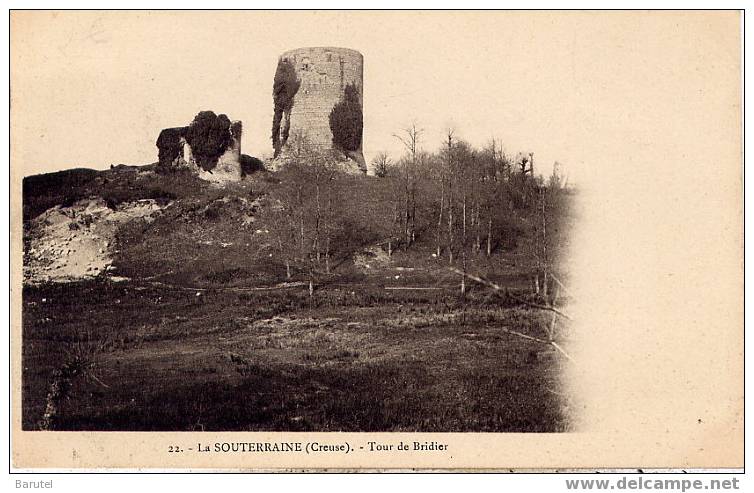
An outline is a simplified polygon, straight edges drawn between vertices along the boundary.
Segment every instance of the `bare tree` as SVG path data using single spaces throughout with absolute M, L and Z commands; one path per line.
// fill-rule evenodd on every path
M 443 219 L 445 196 L 445 171 L 442 161 L 439 164 L 439 176 L 441 191 L 436 236 L 436 255 L 438 259 L 440 258 L 442 253 L 441 242 Z
M 559 161 L 554 161 L 552 172 L 548 180 L 548 188 L 554 190 L 558 190 L 562 188 L 566 188 L 568 184 L 567 176 L 564 175 L 563 170 L 563 166 Z
M 320 263 L 322 259 L 322 233 L 325 232 L 325 250 L 324 254 L 327 266 L 327 270 L 329 273 L 329 221 L 332 208 L 331 183 L 336 172 L 336 165 L 333 157 L 325 153 L 313 152 L 310 156 L 311 162 L 310 166 L 313 180 L 315 209 L 313 250 L 317 263 Z M 322 198 L 323 193 L 326 198 L 324 210 L 323 211 Z
M 402 129 L 401 133 L 394 133 L 393 137 L 397 138 L 404 146 L 410 154 L 412 160 L 415 164 L 419 149 L 418 149 L 420 138 L 424 131 L 422 128 L 417 128 L 416 122 L 413 122 L 410 127 Z
M 454 186 L 455 172 L 453 154 L 454 142 L 453 144 L 454 129 L 448 127 L 447 132 L 446 151 L 446 167 L 448 171 L 448 245 L 449 263 L 453 264 L 453 255 L 454 219 L 453 213 L 454 205 Z
M 519 169 L 519 174 L 524 175 L 531 172 L 531 170 L 529 166 L 530 162 L 530 153 L 518 153 L 515 158 L 515 162 Z
M 292 208 L 282 202 L 281 198 L 277 197 L 270 201 L 266 208 L 268 213 L 272 219 L 269 226 L 269 230 L 274 241 L 273 248 L 284 262 L 286 271 L 286 279 L 290 279 L 292 275 L 291 266 L 296 256 L 295 249 L 291 247 L 296 244 L 296 233 L 297 229 L 296 222 L 295 213 Z
M 548 273 L 550 260 L 549 258 L 547 228 L 547 192 L 545 187 L 541 186 L 538 191 L 539 201 L 538 211 L 540 214 L 541 228 L 539 242 L 540 242 L 539 257 L 540 268 L 543 274 L 542 294 L 546 299 L 548 294 Z
M 415 212 L 416 208 L 415 201 L 415 176 L 420 139 L 424 129 L 417 128 L 416 122 L 413 122 L 410 127 L 405 128 L 399 133 L 392 135 L 403 144 L 408 153 L 408 160 L 403 160 L 403 174 L 402 172 L 404 194 L 403 231 L 407 248 L 412 244 L 415 237 Z
M 372 160 L 372 164 L 375 176 L 382 178 L 386 177 L 390 171 L 390 170 L 393 165 L 392 161 L 389 156 L 386 152 L 382 151 L 377 154 Z

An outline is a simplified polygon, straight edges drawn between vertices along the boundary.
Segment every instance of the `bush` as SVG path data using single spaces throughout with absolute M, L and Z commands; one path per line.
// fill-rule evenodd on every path
M 249 175 L 254 173 L 258 171 L 264 171 L 265 169 L 264 163 L 258 158 L 242 154 L 240 158 L 241 172 L 243 176 Z
M 79 168 L 25 177 L 22 183 L 23 209 L 23 217 L 24 221 L 32 219 L 51 207 L 58 205 L 69 206 L 79 200 L 91 196 L 91 189 L 95 187 L 94 180 L 100 174 L 95 170 Z
M 158 204 L 163 205 L 167 204 L 169 202 L 178 198 L 176 194 L 172 192 L 161 187 L 155 187 L 148 190 L 145 195 L 145 199 L 150 199 L 155 200 Z
M 333 137 L 333 142 L 334 146 L 345 151 L 355 151 L 359 149 L 362 141 L 363 123 L 363 117 L 359 95 L 359 90 L 355 84 L 350 84 L 345 87 L 343 98 L 332 108 L 329 118 L 329 122 Z
M 224 114 L 217 115 L 211 111 L 203 111 L 198 113 L 188 128 L 185 138 L 191 147 L 195 161 L 204 171 L 211 171 L 217 164 L 218 159 L 231 144 L 231 134 L 230 130 L 231 120 Z
M 174 128 L 168 128 L 161 131 L 156 142 L 158 149 L 159 170 L 163 170 L 170 169 L 175 159 L 180 155 L 182 150 L 180 141 L 186 134 L 188 127 L 178 127 Z
M 297 77 L 294 65 L 286 59 L 279 59 L 274 79 L 273 88 L 274 112 L 272 131 L 272 141 L 276 156 L 287 141 L 289 128 L 285 125 L 281 136 L 281 121 L 284 113 L 290 113 L 294 103 L 295 96 L 300 86 L 300 82 Z

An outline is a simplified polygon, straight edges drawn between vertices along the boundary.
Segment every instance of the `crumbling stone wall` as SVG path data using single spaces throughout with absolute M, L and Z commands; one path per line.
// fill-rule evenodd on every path
M 240 180 L 242 176 L 241 163 L 241 151 L 242 121 L 232 121 L 229 129 L 231 138 L 228 146 L 225 151 L 218 159 L 216 167 L 211 171 L 214 176 L 216 180 L 220 175 L 224 181 L 231 180 Z
M 232 121 L 228 129 L 229 135 L 228 145 L 222 155 L 218 157 L 216 165 L 210 170 L 205 170 L 198 164 L 191 147 L 186 138 L 188 127 L 176 127 L 162 130 L 157 140 L 159 164 L 163 169 L 184 167 L 190 169 L 204 179 L 209 181 L 216 182 L 238 181 L 242 178 L 241 153 L 242 121 Z
M 353 84 L 358 89 L 359 101 L 363 109 L 363 56 L 357 51 L 345 48 L 325 47 L 311 47 L 291 50 L 282 54 L 280 58 L 293 64 L 300 84 L 294 98 L 294 102 L 289 114 L 283 117 L 284 121 L 289 122 L 288 134 L 304 135 L 310 144 L 322 149 L 331 149 L 333 137 L 330 127 L 329 115 L 335 105 L 342 100 L 346 86 Z M 363 154 L 363 145 L 359 145 L 359 149 L 347 155 L 366 170 Z
M 161 167 L 166 168 L 173 166 L 182 155 L 183 148 L 183 144 L 188 127 L 176 127 L 163 129 L 160 133 L 156 142 L 158 149 L 158 160 Z

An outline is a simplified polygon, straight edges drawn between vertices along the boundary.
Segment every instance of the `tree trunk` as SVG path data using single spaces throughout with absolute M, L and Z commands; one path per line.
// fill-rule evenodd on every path
M 543 275 L 542 292 L 542 294 L 546 299 L 548 295 L 548 275 L 547 270 L 544 270 Z
M 411 193 L 411 226 L 410 230 L 411 234 L 411 244 L 415 243 L 415 234 L 416 230 L 415 226 L 416 220 L 416 205 L 415 192 L 415 188 L 416 187 L 412 186 Z
M 546 197 L 544 192 L 540 192 L 541 197 L 542 225 L 542 257 L 543 279 L 543 295 L 547 298 L 548 285 L 547 287 L 548 277 L 548 265 L 549 261 L 548 257 L 547 244 L 546 219 Z
M 441 253 L 441 234 L 443 214 L 444 202 L 444 179 L 441 175 L 441 197 L 439 214 L 437 227 L 436 244 L 436 255 L 439 260 Z
M 304 232 L 304 228 L 303 211 L 300 218 L 300 253 L 302 261 L 306 260 L 305 259 L 304 250 L 305 235 Z
M 491 254 L 492 230 L 492 218 L 491 216 L 488 220 L 488 227 L 487 244 L 487 248 L 486 252 L 488 258 Z
M 453 254 L 454 244 L 453 237 L 454 239 L 453 230 L 454 225 L 453 222 L 453 210 L 450 206 L 448 216 L 449 217 L 448 221 L 449 249 L 448 247 L 449 259 L 449 263 L 452 264 L 453 262 Z
M 324 220 L 325 236 L 325 270 L 328 275 L 330 272 L 331 234 L 331 225 L 332 203 L 331 176 L 328 176 L 326 184 L 327 184 L 327 200 Z
M 464 183 L 462 210 L 463 208 L 463 231 L 461 249 L 462 262 L 463 276 L 461 286 L 461 293 L 464 298 L 464 317 L 465 315 L 465 281 L 467 265 L 467 216 L 467 193 L 466 186 Z
M 462 320 L 461 322 L 464 327 L 466 324 L 466 285 L 465 281 L 467 274 L 466 252 L 465 247 L 462 251 L 463 262 L 462 260 L 463 267 L 463 271 L 461 283 L 462 312 Z
M 410 185 L 410 176 L 408 168 L 406 169 L 405 188 L 405 198 L 404 221 L 404 236 L 406 243 L 406 250 L 409 246 L 411 237 L 410 236 L 409 222 L 410 218 L 410 195 L 409 191 Z
M 453 243 L 454 233 L 453 229 L 454 225 L 453 211 L 454 207 L 454 194 L 453 181 L 455 177 L 453 166 L 453 132 L 451 128 L 448 132 L 447 149 L 448 190 L 448 240 L 449 263 L 453 265 Z
M 465 250 L 462 254 L 463 259 L 462 264 L 462 272 L 460 290 L 462 296 L 465 296 L 466 290 L 466 284 L 465 282 L 467 270 L 466 269 L 466 259 Z
M 466 243 L 467 239 L 467 202 L 466 191 L 464 190 L 462 205 L 462 235 L 463 247 L 465 248 Z
M 453 263 L 454 235 L 454 226 L 453 203 L 453 193 L 452 184 L 450 184 L 448 210 L 448 242 L 449 246 L 448 250 L 449 256 L 449 263 L 452 264 Z
M 290 260 L 286 259 L 286 279 L 290 279 L 291 277 L 291 271 L 290 264 Z
M 406 195 L 406 210 L 403 217 L 404 218 L 403 231 L 403 236 L 406 242 L 406 251 L 408 248 L 411 244 L 411 232 L 408 226 L 409 217 L 408 204 L 408 195 Z
M 476 206 L 476 215 L 474 223 L 475 230 L 476 234 L 475 247 L 475 251 L 478 255 L 481 250 L 481 241 L 480 218 L 479 203 Z
M 319 236 L 320 232 L 320 193 L 319 176 L 315 178 L 316 182 L 315 189 L 316 190 L 315 199 L 315 203 L 316 207 L 315 212 L 315 231 L 314 248 L 317 262 L 319 263 L 321 259 L 320 246 Z
M 396 232 L 396 225 L 398 225 L 399 219 L 399 205 L 397 201 L 394 204 L 394 210 L 393 219 L 390 228 L 389 236 L 388 251 L 389 257 L 392 256 L 392 237 L 395 236 L 398 240 L 400 236 L 400 232 Z

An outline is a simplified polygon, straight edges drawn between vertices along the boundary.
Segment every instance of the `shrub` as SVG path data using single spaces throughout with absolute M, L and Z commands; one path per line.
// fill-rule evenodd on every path
M 189 126 L 185 137 L 191 148 L 196 163 L 205 171 L 211 171 L 217 164 L 217 160 L 231 144 L 230 119 L 224 114 L 217 115 L 211 111 L 200 111 Z
M 272 140 L 276 157 L 287 140 L 288 136 L 289 127 L 285 125 L 281 136 L 281 121 L 284 113 L 290 113 L 294 103 L 295 96 L 300 86 L 300 82 L 297 77 L 294 65 L 286 59 L 281 58 L 278 62 L 273 84 L 274 115 L 272 129 Z
M 166 204 L 171 201 L 177 199 L 177 195 L 174 193 L 161 187 L 155 187 L 148 190 L 145 195 L 145 199 L 151 199 L 155 200 L 158 204 L 162 205 Z
M 345 151 L 355 151 L 359 149 L 362 141 L 363 123 L 363 116 L 359 96 L 359 91 L 357 86 L 353 83 L 346 86 L 342 99 L 333 108 L 329 116 L 329 122 L 333 137 L 333 142 L 334 146 Z
M 382 178 L 387 177 L 393 164 L 386 152 L 381 152 L 372 160 L 372 164 L 375 176 Z
M 265 169 L 264 163 L 258 158 L 242 154 L 240 158 L 241 172 L 243 176 L 249 175 L 258 171 L 264 171 Z
M 171 168 L 174 161 L 182 152 L 180 141 L 186 134 L 188 127 L 177 127 L 175 128 L 168 128 L 161 131 L 156 142 L 158 149 L 158 158 L 159 162 L 158 169 L 163 170 Z
M 100 174 L 95 170 L 78 168 L 68 170 L 25 177 L 23 179 L 22 189 L 23 203 L 23 217 L 24 221 L 31 219 L 42 213 L 49 208 L 56 205 L 69 206 L 79 200 L 91 196 L 91 189 L 94 185 L 94 180 Z

